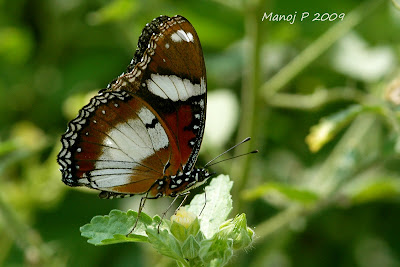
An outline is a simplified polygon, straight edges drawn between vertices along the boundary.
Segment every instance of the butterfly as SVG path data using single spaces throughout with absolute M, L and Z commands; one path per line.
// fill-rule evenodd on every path
M 102 199 L 145 194 L 144 199 L 167 196 L 174 197 L 185 195 L 192 189 L 206 182 L 213 175 L 203 168 L 195 168 L 204 132 L 206 116 L 207 92 L 206 70 L 200 40 L 194 28 L 188 20 L 181 16 L 177 15 L 173 17 L 159 16 L 145 26 L 139 38 L 137 49 L 126 71 L 101 90 L 79 112 L 78 116 L 69 122 L 67 131 L 61 137 L 62 148 L 57 157 L 62 175 L 62 181 L 69 186 L 84 186 L 101 191 L 99 195 Z

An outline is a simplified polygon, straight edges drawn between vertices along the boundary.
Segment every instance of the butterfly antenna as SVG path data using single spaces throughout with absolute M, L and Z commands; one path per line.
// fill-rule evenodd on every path
M 243 156 L 256 153 L 260 152 L 258 150 L 254 150 L 254 151 L 249 152 L 239 155 L 235 156 L 219 161 L 213 163 L 209 165 L 208 166 L 208 167 L 214 165 L 215 165 L 222 162 L 233 159 Z
M 212 162 L 219 158 L 223 155 L 240 145 L 250 140 L 252 138 L 248 137 L 246 138 L 237 144 L 233 146 L 224 152 L 220 154 L 214 158 L 204 165 L 204 168 L 212 165 L 208 165 Z M 250 152 L 242 155 L 244 155 L 253 153 L 257 153 L 257 152 L 254 151 Z M 230 158 L 231 159 L 241 156 L 243 156 L 241 155 Z M 212 164 L 213 165 L 216 163 Z M 228 160 L 227 158 L 226 160 Z M 220 162 L 222 162 L 221 160 Z

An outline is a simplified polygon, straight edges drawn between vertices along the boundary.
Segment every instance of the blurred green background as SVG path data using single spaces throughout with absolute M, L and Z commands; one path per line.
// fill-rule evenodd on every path
M 62 183 L 55 158 L 61 146 L 59 140 L 67 124 L 90 97 L 125 70 L 135 50 L 138 38 L 144 25 L 160 14 L 184 16 L 195 26 L 202 44 L 207 68 L 209 101 L 206 133 L 198 165 L 202 165 L 246 136 L 253 136 L 252 141 L 238 149 L 236 154 L 258 148 L 261 153 L 213 166 L 214 171 L 230 175 L 234 181 L 232 218 L 236 213 L 246 213 L 249 225 L 255 230 L 256 238 L 252 246 L 234 257 L 231 266 L 400 266 L 400 123 L 400 77 L 399 73 L 400 45 L 400 2 L 379 0 L 363 1 L 336 1 L 329 4 L 316 0 L 294 1 L 229 0 L 182 1 L 80 0 L 0 0 L 0 266 L 175 266 L 147 246 L 129 243 L 95 248 L 80 236 L 79 227 L 89 222 L 94 215 L 107 215 L 112 208 L 137 210 L 139 197 L 121 200 L 99 200 L 94 191 L 69 188 Z M 151 215 L 163 213 L 171 199 L 147 201 L 145 212 Z M 263 15 L 274 14 L 297 14 L 295 22 L 262 20 Z M 343 20 L 312 21 L 315 13 L 345 14 Z M 308 20 L 299 21 L 302 12 L 310 12 Z

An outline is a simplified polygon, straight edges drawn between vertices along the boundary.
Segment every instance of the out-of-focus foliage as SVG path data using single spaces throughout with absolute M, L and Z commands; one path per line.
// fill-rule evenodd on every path
M 120 200 L 100 200 L 89 190 L 69 188 L 62 183 L 56 160 L 60 145 L 59 139 L 67 124 L 92 95 L 125 70 L 135 50 L 137 40 L 144 25 L 160 14 L 184 16 L 195 26 L 202 44 L 207 68 L 208 89 L 211 96 L 205 142 L 198 162 L 200 166 L 247 135 L 253 136 L 250 146 L 244 144 L 236 153 L 257 149 L 261 153 L 212 166 L 213 171 L 230 174 L 233 181 L 233 214 L 246 213 L 247 225 L 255 227 L 255 242 L 247 252 L 235 256 L 230 262 L 231 266 L 400 266 L 400 233 L 397 228 L 400 217 L 400 139 L 399 109 L 400 11 L 392 1 L 375 0 L 323 2 L 314 0 L 298 1 L 216 1 L 58 0 L 22 1 L 0 1 L 0 265 L 5 266 L 166 266 L 173 264 L 148 246 L 129 243 L 97 247 L 90 245 L 80 236 L 79 228 L 96 215 L 106 215 L 114 208 L 137 210 L 139 197 Z M 145 212 L 152 215 L 161 214 L 170 202 L 169 198 L 146 202 Z M 315 12 L 345 14 L 343 21 L 311 21 Z M 263 14 L 297 14 L 296 22 L 262 20 Z M 310 12 L 309 20 L 300 21 L 302 12 Z

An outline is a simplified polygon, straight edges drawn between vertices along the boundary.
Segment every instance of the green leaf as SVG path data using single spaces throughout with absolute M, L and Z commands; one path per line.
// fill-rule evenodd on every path
M 203 240 L 200 244 L 199 256 L 206 266 L 223 266 L 229 261 L 233 254 L 233 240 L 224 238 L 216 234 L 213 238 L 209 239 Z
M 205 239 L 206 239 L 206 238 L 202 232 L 200 230 L 195 237 L 196 241 L 199 242 L 199 243 Z
M 148 227 L 146 231 L 148 238 L 148 240 L 157 251 L 163 255 L 172 258 L 185 264 L 185 260 L 182 253 L 180 244 L 178 240 L 171 234 L 165 229 L 158 231 L 158 227 L 156 226 L 154 227 Z
M 80 227 L 81 235 L 88 238 L 88 243 L 96 245 L 104 245 L 123 242 L 147 242 L 147 236 L 144 229 L 154 221 L 146 214 L 142 212 L 140 216 L 139 221 L 134 231 L 128 236 L 126 236 L 131 230 L 137 218 L 137 212 L 130 210 L 128 212 L 124 212 L 117 210 L 112 210 L 109 215 L 103 216 L 95 216 L 90 223 Z
M 292 202 L 297 202 L 303 204 L 312 204 L 317 202 L 319 198 L 318 194 L 311 191 L 296 188 L 292 185 L 273 183 L 267 183 L 254 189 L 243 191 L 243 198 L 247 200 L 254 200 L 262 197 L 268 194 L 278 193 L 279 195 L 284 197 L 288 200 Z
M 102 244 L 94 244 L 97 245 L 107 245 L 119 243 L 128 242 L 147 242 L 148 240 L 146 236 L 139 235 L 133 234 L 128 235 L 128 236 L 120 234 L 116 234 L 111 238 L 102 240 L 101 243 Z M 91 242 L 88 240 L 89 243 L 93 243 Z
M 182 225 L 174 221 L 173 220 L 170 230 L 171 232 L 176 239 L 182 242 L 187 238 L 186 228 Z
M 398 177 L 393 178 L 381 178 L 377 180 L 373 181 L 366 182 L 354 189 L 350 193 L 350 197 L 355 204 L 360 204 L 362 203 L 388 199 L 398 198 L 400 195 L 400 181 Z
M 209 186 L 205 187 L 205 193 L 196 195 L 193 199 L 190 204 L 186 206 L 187 210 L 197 215 L 202 211 L 201 215 L 199 216 L 200 222 L 200 228 L 201 230 L 207 238 L 211 238 L 218 230 L 219 226 L 226 220 L 229 214 L 232 209 L 232 201 L 230 193 L 233 183 L 229 178 L 229 176 L 224 175 L 220 175 L 212 180 Z
M 171 217 L 172 221 L 172 223 L 170 227 L 170 231 L 173 236 L 178 240 L 182 242 L 186 240 L 190 235 L 196 236 L 200 229 L 200 224 L 198 218 L 193 216 L 194 220 L 188 225 L 186 224 L 193 218 L 190 216 L 194 214 L 192 213 L 188 213 L 185 209 L 185 207 L 182 207 L 175 215 Z M 182 216 L 187 216 L 188 215 L 191 217 L 184 217 Z M 174 220 L 172 218 L 175 216 Z
M 245 214 L 240 214 L 233 219 L 227 220 L 222 226 L 221 224 L 220 231 L 216 234 L 223 238 L 228 239 L 233 239 L 233 248 L 235 250 L 247 247 L 253 240 L 254 235 L 254 231 L 247 227 L 247 222 Z
M 187 229 L 187 235 L 191 235 L 196 236 L 200 230 L 200 223 L 197 217 L 196 218 L 192 223 L 191 223 Z
M 182 249 L 184 257 L 185 258 L 190 260 L 195 258 L 199 256 L 198 255 L 200 247 L 199 243 L 196 240 L 191 234 L 185 241 L 182 245 Z

